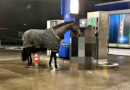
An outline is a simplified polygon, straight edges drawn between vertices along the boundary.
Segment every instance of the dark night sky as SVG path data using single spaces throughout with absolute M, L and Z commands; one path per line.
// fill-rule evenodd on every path
M 0 0 L 0 28 L 8 28 L 3 35 L 1 32 L 2 32 L 0 29 L 0 37 L 5 38 L 9 37 L 10 38 L 15 37 L 13 38 L 17 38 L 15 33 L 19 31 L 25 31 L 32 28 L 39 28 L 43 29 L 46 28 L 46 21 L 48 20 L 59 19 L 63 19 L 63 16 L 61 16 L 60 11 L 60 0 Z M 120 1 L 118 0 L 79 0 L 80 2 L 80 11 L 79 18 L 86 18 L 88 10 L 89 11 L 94 11 L 94 4 L 107 2 L 114 1 Z
M 45 28 L 45 26 L 46 20 L 51 19 L 56 19 L 61 18 L 60 13 L 60 4 L 59 6 L 60 2 L 57 0 L 2 0 L 0 3 L 1 4 L 0 7 L 0 21 L 3 21 L 1 22 L 0 23 L 0 27 L 5 27 L 11 29 L 18 29 L 23 30 L 21 29 L 38 28 Z
M 5 27 L 11 29 L 18 29 L 20 30 L 32 28 L 46 28 L 46 20 L 55 19 L 63 19 L 63 16 L 60 15 L 60 0 L 1 0 L 0 3 L 0 27 Z M 85 18 L 86 16 L 87 11 L 93 11 L 94 9 L 94 5 L 95 3 L 99 3 L 113 1 L 115 0 L 80 0 L 80 18 Z

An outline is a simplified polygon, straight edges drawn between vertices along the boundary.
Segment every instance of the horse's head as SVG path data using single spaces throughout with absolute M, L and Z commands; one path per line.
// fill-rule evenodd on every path
M 67 21 L 69 22 L 65 22 L 57 25 L 53 27 L 53 28 L 55 32 L 55 34 L 56 34 L 61 38 L 59 39 L 63 39 L 64 38 L 64 34 L 69 30 L 71 30 L 74 34 L 78 36 L 79 34 L 80 36 L 80 30 L 74 23 L 74 21 Z
M 71 28 L 71 30 L 75 35 L 79 36 L 80 35 L 80 31 L 79 27 L 74 24 L 73 24 Z

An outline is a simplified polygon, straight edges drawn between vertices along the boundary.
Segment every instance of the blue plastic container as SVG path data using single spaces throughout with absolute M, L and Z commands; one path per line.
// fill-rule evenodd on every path
M 70 58 L 70 44 L 61 44 L 60 48 L 59 57 L 66 58 Z

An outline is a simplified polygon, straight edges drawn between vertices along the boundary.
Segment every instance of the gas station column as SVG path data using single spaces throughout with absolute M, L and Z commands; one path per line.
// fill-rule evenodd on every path
M 75 19 L 74 15 L 78 14 L 79 8 L 79 0 L 61 0 L 61 15 L 64 15 L 64 19 L 65 23 L 67 21 L 75 21 Z M 71 32 L 69 29 L 69 31 L 65 33 L 64 38 L 64 45 L 60 45 L 64 47 L 61 47 L 61 49 L 66 47 L 63 46 L 68 45 L 70 48 L 71 40 L 71 35 L 72 37 Z M 60 51 L 59 56 L 63 57 L 67 58 L 69 58 L 63 55 L 63 56 L 60 54 L 61 53 L 68 54 L 69 56 L 70 52 L 70 51 L 67 52 L 63 51 L 64 49 L 61 51 Z
M 78 14 L 78 5 L 79 7 L 78 3 L 79 4 L 78 0 L 61 0 L 61 15 L 64 15 L 64 21 L 75 21 L 75 17 L 71 14 Z M 64 36 L 64 40 L 65 44 L 71 44 L 71 31 L 68 31 Z

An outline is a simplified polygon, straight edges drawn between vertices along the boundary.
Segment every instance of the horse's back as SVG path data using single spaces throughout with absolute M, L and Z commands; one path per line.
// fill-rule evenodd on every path
M 39 46 L 37 45 L 40 38 L 39 37 L 42 32 L 44 32 L 44 30 L 38 29 L 31 29 L 29 30 L 28 30 L 24 33 L 22 37 L 23 45 L 24 47 L 28 47 L 34 45 L 35 43 L 35 46 Z
M 37 30 L 33 29 L 31 29 L 29 30 L 24 33 L 22 38 L 23 42 L 23 47 L 27 48 L 25 47 L 35 46 L 37 48 L 43 47 L 49 49 L 50 50 L 57 51 L 58 53 L 60 46 L 60 41 L 59 40 L 54 33 L 55 32 L 51 29 L 50 29 L 46 30 L 48 29 L 43 30 L 35 29 Z
M 22 41 L 23 40 L 27 37 L 32 35 L 36 35 L 35 34 L 40 32 L 40 33 L 45 31 L 46 30 L 38 29 L 30 29 L 26 31 L 25 31 L 22 37 Z

